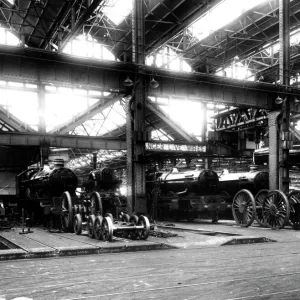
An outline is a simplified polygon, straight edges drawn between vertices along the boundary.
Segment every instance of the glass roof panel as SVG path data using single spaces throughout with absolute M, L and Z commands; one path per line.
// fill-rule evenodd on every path
M 205 38 L 215 31 L 222 27 L 231 22 L 242 14 L 256 6 L 267 1 L 265 0 L 253 0 L 249 1 L 245 0 L 224 0 L 215 6 L 202 16 L 188 28 L 193 35 L 199 40 L 201 40 Z
M 108 60 L 116 60 L 115 56 L 102 44 L 98 43 L 98 41 L 88 34 L 89 35 L 80 35 L 67 44 L 63 51 L 64 53 L 68 54 L 82 57 L 99 59 Z
M 33 91 L 19 90 L 4 89 L 1 89 L 0 104 L 13 115 L 19 119 L 23 122 L 28 124 L 31 128 L 37 128 L 40 112 L 38 109 L 38 100 L 37 93 Z
M 105 4 L 105 6 L 103 6 L 102 10 L 111 21 L 116 25 L 118 25 L 131 13 L 132 9 L 132 0 L 107 0 Z
M 46 93 L 45 98 L 45 104 L 46 108 L 45 111 L 45 118 L 47 131 L 51 130 L 57 126 L 71 119 L 82 111 L 84 111 L 88 106 L 87 100 L 85 96 L 77 95 L 73 93 L 72 89 L 63 88 L 59 88 L 59 92 L 55 93 Z
M 21 41 L 11 32 L 7 29 L 0 26 L 0 44 L 10 45 L 12 46 L 16 46 L 20 45 Z
M 187 62 L 183 59 L 173 50 L 169 47 L 166 46 L 155 52 L 151 54 L 146 57 L 146 65 L 162 68 L 166 68 L 172 70 L 177 71 L 192 72 L 191 68 Z
M 93 136 L 98 136 L 106 134 L 111 131 L 126 124 L 126 117 L 125 112 L 122 106 L 118 100 L 113 105 L 105 109 L 100 113 L 96 115 L 89 120 L 86 121 L 81 125 L 77 127 L 73 130 L 72 134 L 88 135 Z

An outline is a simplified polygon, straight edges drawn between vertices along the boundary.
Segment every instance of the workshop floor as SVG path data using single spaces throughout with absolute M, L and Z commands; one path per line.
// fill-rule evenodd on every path
M 232 221 L 223 220 L 216 224 L 212 224 L 208 222 L 157 222 L 154 230 L 152 230 L 147 240 L 135 240 L 113 237 L 113 242 L 106 242 L 89 238 L 86 231 L 81 235 L 77 235 L 73 233 L 52 233 L 43 228 L 39 227 L 32 228 L 31 233 L 23 234 L 21 228 L 17 227 L 0 231 L 0 260 L 7 260 L 23 258 L 47 257 L 73 255 L 137 251 L 177 248 L 191 248 L 214 247 L 229 245 L 274 242 L 291 242 L 300 240 L 300 232 L 288 227 L 280 230 L 273 230 L 269 228 L 263 228 L 256 225 L 246 228 L 238 226 Z

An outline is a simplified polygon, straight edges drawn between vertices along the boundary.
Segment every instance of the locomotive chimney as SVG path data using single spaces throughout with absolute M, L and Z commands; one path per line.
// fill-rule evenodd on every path
M 201 162 L 197 164 L 196 167 L 197 170 L 201 170 L 205 168 L 205 166 L 203 162 L 201 164 Z
M 59 168 L 64 167 L 64 160 L 62 159 L 57 159 L 59 158 L 53 160 L 53 166 L 55 169 Z
M 257 171 L 258 169 L 258 165 L 252 164 L 254 165 L 250 165 L 250 171 Z

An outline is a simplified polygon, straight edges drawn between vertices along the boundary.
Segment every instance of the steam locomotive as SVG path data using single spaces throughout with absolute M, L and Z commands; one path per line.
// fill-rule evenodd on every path
M 34 221 L 42 223 L 49 222 L 56 222 L 52 226 L 68 231 L 72 231 L 74 218 L 75 214 L 80 214 L 83 220 L 90 215 L 99 213 L 101 215 L 107 213 L 111 213 L 116 218 L 119 212 L 125 210 L 127 205 L 126 198 L 119 195 L 118 189 L 122 181 L 117 179 L 114 174 L 112 169 L 108 168 L 97 169 L 90 172 L 88 178 L 83 185 L 81 195 L 77 197 L 78 191 L 78 179 L 76 175 L 72 170 L 65 168 L 63 160 L 56 159 L 52 167 L 46 166 L 43 168 L 31 168 L 18 175 L 16 181 L 18 206 L 20 210 L 24 209 L 26 216 Z
M 255 194 L 262 189 L 267 189 L 269 185 L 269 179 L 268 172 L 258 170 L 254 168 L 248 172 L 234 173 L 230 173 L 226 171 L 219 173 L 209 169 L 196 168 L 195 170 L 189 170 L 181 171 L 174 169 L 170 172 L 162 173 L 156 180 L 155 187 L 152 192 L 152 214 L 159 213 L 158 217 L 165 218 L 172 216 L 176 219 L 185 218 L 189 220 L 193 220 L 201 213 L 209 211 L 213 222 L 217 222 L 219 217 L 219 212 L 224 212 L 229 208 L 231 208 L 232 200 L 235 194 L 242 189 L 246 189 Z
M 59 159 L 54 161 L 54 164 L 50 167 L 46 165 L 42 168 L 31 168 L 24 171 L 16 177 L 16 189 L 17 202 L 19 209 L 25 210 L 26 216 L 36 222 L 45 222 L 49 221 L 49 216 L 52 215 L 61 216 L 63 211 L 63 225 L 66 230 L 71 230 L 72 226 L 73 212 L 72 208 L 79 200 L 76 194 L 76 189 L 78 185 L 78 181 L 77 177 L 73 171 L 64 167 L 64 161 Z

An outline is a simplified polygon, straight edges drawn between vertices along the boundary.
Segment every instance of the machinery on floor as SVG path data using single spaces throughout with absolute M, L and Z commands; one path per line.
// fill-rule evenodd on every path
M 211 169 L 197 168 L 193 170 L 178 171 L 178 169 L 174 169 L 170 172 L 163 173 L 156 179 L 155 183 L 156 187 L 151 191 L 153 214 L 156 210 L 160 215 L 157 217 L 164 218 L 173 217 L 177 219 L 185 218 L 191 220 L 206 212 L 210 213 L 214 222 L 218 221 L 219 213 L 232 208 L 232 201 L 236 193 L 241 190 L 246 189 L 255 194 L 262 189 L 268 189 L 268 172 L 258 170 L 254 168 L 248 172 L 232 173 L 224 171 L 219 174 Z
M 90 204 L 89 209 L 85 210 L 75 205 L 74 209 L 75 213 L 73 227 L 76 234 L 81 234 L 83 229 L 87 229 L 89 237 L 98 239 L 99 240 L 111 241 L 113 236 L 116 235 L 133 239 L 147 239 L 150 231 L 150 224 L 148 218 L 144 216 L 129 215 L 126 213 L 127 209 L 127 200 L 125 196 L 120 195 L 119 190 L 122 181 L 116 178 L 112 169 L 105 167 L 90 172 L 87 181 L 84 182 L 83 187 L 83 191 L 81 197 L 84 199 L 90 199 Z
M 26 170 L 17 176 L 17 201 L 19 209 L 22 211 L 22 215 L 26 214 L 25 218 L 30 219 L 36 222 L 45 220 L 50 231 L 56 230 L 73 231 L 77 234 L 81 234 L 83 229 L 87 229 L 89 237 L 111 241 L 113 235 L 121 235 L 124 237 L 147 239 L 149 235 L 150 227 L 149 221 L 146 216 L 126 215 L 127 198 L 119 194 L 118 190 L 122 181 L 117 179 L 114 174 L 112 169 L 108 168 L 103 168 L 91 171 L 87 179 L 79 192 L 78 187 L 78 178 L 72 170 L 64 167 L 64 162 L 57 159 L 52 167 L 36 168 Z

